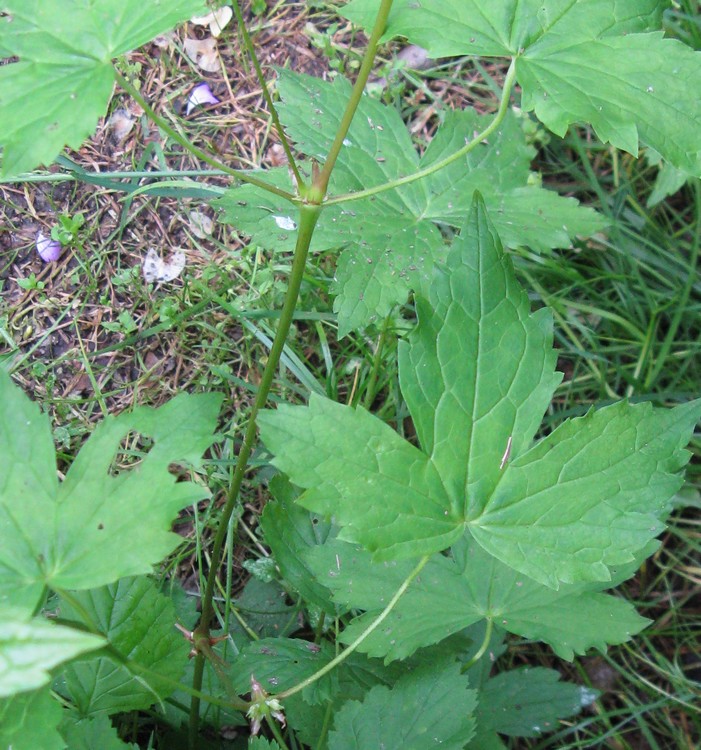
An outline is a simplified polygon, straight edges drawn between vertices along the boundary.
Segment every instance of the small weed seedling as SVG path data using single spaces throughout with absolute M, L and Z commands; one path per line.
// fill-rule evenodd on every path
M 221 394 L 180 394 L 158 409 L 141 406 L 101 421 L 60 479 L 49 418 L 9 379 L 10 359 L 0 371 L 0 649 L 0 747 L 36 749 L 154 747 L 218 747 L 208 730 L 250 725 L 250 737 L 234 747 L 323 750 L 504 748 L 507 737 L 536 737 L 593 702 L 598 694 L 542 667 L 492 671 L 511 634 L 545 643 L 563 660 L 628 640 L 648 624 L 628 601 L 605 591 L 627 580 L 657 548 L 690 455 L 685 449 L 701 414 L 701 400 L 664 407 L 623 401 L 592 410 L 542 435 L 541 422 L 559 383 L 550 309 L 533 311 L 504 247 L 544 252 L 605 229 L 606 221 L 594 211 L 542 187 L 529 170 L 535 152 L 524 137 L 523 113 L 531 113 L 558 137 L 574 123 L 588 124 L 602 141 L 637 156 L 640 142 L 684 178 L 701 176 L 701 99 L 690 92 L 701 78 L 701 55 L 660 32 L 665 3 L 658 0 L 434 0 L 351 0 L 340 12 L 368 32 L 367 49 L 354 84 L 339 75 L 331 83 L 284 70 L 276 71 L 280 102 L 273 103 L 257 60 L 253 62 L 289 164 L 265 171 L 235 171 L 189 142 L 169 119 L 161 117 L 112 61 L 207 8 L 201 0 L 0 0 L 0 50 L 13 60 L 0 67 L 1 174 L 8 179 L 53 162 L 65 145 L 78 149 L 104 113 L 116 82 L 174 142 L 233 178 L 230 189 L 212 192 L 221 217 L 262 248 L 294 254 L 282 309 L 211 547 L 198 612 L 176 584 L 159 588 L 151 574 L 183 541 L 171 529 L 180 511 L 210 497 L 202 456 L 215 442 Z M 309 252 L 339 250 L 333 291 L 340 335 L 381 323 L 413 294 L 418 323 L 398 344 L 399 385 L 411 419 L 410 440 L 369 411 L 313 394 L 307 404 L 265 408 L 292 321 Z M 398 36 L 423 47 L 432 59 L 469 55 L 505 61 L 501 97 L 493 115 L 450 111 L 420 156 L 397 110 L 363 94 L 380 41 Z M 256 575 L 238 600 L 222 608 L 220 572 L 232 519 L 241 516 L 239 494 L 259 432 L 276 473 L 260 524 L 270 559 L 246 563 Z M 83 224 L 81 214 L 62 217 L 53 239 L 74 244 Z M 231 7 L 246 48 L 254 52 L 237 0 Z M 154 253 L 145 280 L 158 282 L 163 263 Z M 136 323 L 126 310 L 112 324 L 128 334 Z M 116 719 L 134 711 L 149 711 L 150 724 Z M 510 107 L 518 83 L 521 115 Z

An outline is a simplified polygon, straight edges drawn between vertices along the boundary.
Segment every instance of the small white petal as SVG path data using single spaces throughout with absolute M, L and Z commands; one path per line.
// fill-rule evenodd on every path
M 212 38 L 201 40 L 185 38 L 183 45 L 186 55 L 196 64 L 202 69 L 208 72 L 217 72 L 220 68 L 219 57 L 216 46 L 216 40 Z
M 289 217 L 285 216 L 273 216 L 274 219 L 278 227 L 285 230 L 291 231 L 296 230 L 297 226 L 296 222 Z
M 142 269 L 144 277 L 147 283 L 155 283 L 159 284 L 171 281 L 179 276 L 185 267 L 185 254 L 181 251 L 174 253 L 167 262 L 162 260 L 154 248 L 150 248 L 143 262 Z
M 212 234 L 213 226 L 213 222 L 211 218 L 202 212 L 197 210 L 189 211 L 189 225 L 194 235 L 201 239 L 203 239 Z
M 39 231 L 36 237 L 36 248 L 39 255 L 44 262 L 52 262 L 58 260 L 62 251 L 62 247 L 60 243 L 44 235 L 43 232 Z
M 213 93 L 207 83 L 201 83 L 192 90 L 188 99 L 186 110 L 186 114 L 189 115 L 193 109 L 199 105 L 216 104 L 221 102 Z
M 219 37 L 223 30 L 230 21 L 233 15 L 233 11 L 231 7 L 225 5 L 206 15 L 193 17 L 189 20 L 195 25 L 204 26 L 209 26 L 211 34 L 215 37 Z

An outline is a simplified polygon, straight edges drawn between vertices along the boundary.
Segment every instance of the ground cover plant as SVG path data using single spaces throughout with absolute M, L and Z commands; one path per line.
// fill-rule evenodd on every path
M 3 174 L 9 181 L 56 159 L 65 175 L 127 192 L 127 201 L 164 195 L 208 201 L 257 248 L 291 260 L 283 290 L 275 273 L 267 292 L 281 304 L 271 329 L 249 328 L 269 349 L 246 421 L 234 413 L 231 426 L 218 422 L 224 396 L 215 389 L 189 388 L 156 408 L 144 405 L 105 415 L 75 455 L 57 454 L 50 419 L 10 380 L 23 359 L 11 350 L 0 371 L 0 442 L 5 460 L 0 479 L 0 603 L 3 614 L 0 735 L 6 747 L 185 747 L 317 748 L 517 746 L 559 728 L 553 746 L 586 746 L 587 736 L 563 733 L 561 721 L 593 708 L 600 693 L 580 679 L 562 680 L 558 670 L 508 659 L 527 643 L 540 642 L 562 661 L 629 641 L 651 624 L 629 600 L 610 592 L 660 552 L 660 534 L 680 527 L 669 514 L 694 498 L 681 492 L 688 445 L 701 413 L 688 363 L 696 351 L 693 330 L 677 309 L 642 332 L 644 341 L 663 328 L 659 349 L 620 363 L 619 382 L 609 382 L 586 340 L 600 310 L 548 290 L 547 277 L 564 262 L 550 251 L 590 236 L 625 243 L 625 225 L 611 200 L 598 212 L 545 187 L 531 171 L 532 137 L 565 136 L 571 126 L 586 124 L 611 153 L 628 152 L 629 174 L 613 181 L 619 195 L 633 182 L 640 143 L 659 176 L 648 198 L 651 206 L 688 181 L 699 206 L 701 100 L 688 94 L 701 71 L 699 52 L 659 31 L 670 3 L 617 0 L 476 3 L 355 0 L 337 10 L 368 33 L 352 84 L 342 73 L 329 82 L 289 70 L 274 70 L 277 102 L 260 81 L 286 164 L 265 169 L 233 170 L 153 109 L 135 82 L 140 71 L 120 56 L 179 23 L 209 11 L 201 2 L 3 2 L 2 6 L 0 89 Z M 469 55 L 499 95 L 492 111 L 443 111 L 429 144 L 415 144 L 396 106 L 363 93 L 381 41 L 398 36 L 420 45 L 433 60 Z M 137 185 L 138 170 L 107 177 L 90 173 L 60 152 L 65 145 L 78 149 L 103 114 L 116 82 L 170 139 L 232 182 L 195 184 L 162 168 L 156 182 Z M 332 375 L 322 388 L 290 349 L 300 292 L 313 299 L 326 263 L 332 268 L 327 286 L 341 340 L 379 335 L 363 386 L 341 397 Z M 698 223 L 687 250 L 665 268 L 654 263 L 648 242 L 632 274 L 616 268 L 616 290 L 638 285 L 659 305 L 670 294 L 649 269 L 670 278 L 680 310 L 699 295 L 694 273 L 700 239 Z M 246 529 L 241 489 L 247 477 L 267 497 L 245 566 L 252 576 L 238 596 L 232 592 L 237 527 Z M 189 508 L 201 584 L 196 597 L 186 594 L 172 564 L 183 544 L 171 525 Z M 75 209 L 36 243 L 49 262 L 80 241 L 86 219 Z M 182 274 L 185 256 L 148 252 L 142 275 L 157 290 Z M 596 408 L 557 412 L 552 396 L 587 379 L 601 383 Z M 591 283 L 574 255 L 563 275 L 572 290 Z M 244 48 L 254 50 L 237 4 L 230 7 Z M 159 314 L 164 328 L 188 315 L 172 304 Z M 138 323 L 123 311 L 114 332 L 133 335 Z M 297 379 L 281 378 L 273 409 L 270 395 L 281 362 Z M 590 193 L 606 194 L 587 160 Z M 692 720 L 675 737 L 693 744 Z M 235 317 L 240 310 L 218 295 L 220 309 Z M 557 354 L 572 368 L 563 387 Z M 574 127 L 565 148 L 584 148 Z M 679 688 L 672 702 L 691 703 L 693 695 Z M 671 355 L 679 330 L 685 330 L 685 347 Z M 491 78 L 484 67 L 494 57 L 501 75 Z M 192 107 L 217 99 L 199 90 Z M 587 314 L 574 329 L 567 309 Z M 22 287 L 41 294 L 41 278 Z M 633 339 L 637 323 L 623 321 Z

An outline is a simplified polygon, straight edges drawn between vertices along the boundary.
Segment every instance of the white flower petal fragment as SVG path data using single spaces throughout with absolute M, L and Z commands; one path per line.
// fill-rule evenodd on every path
M 213 93 L 208 84 L 203 82 L 195 87 L 191 92 L 187 102 L 186 113 L 188 116 L 197 106 L 201 105 L 216 104 L 221 102 Z
M 147 283 L 155 283 L 159 285 L 173 280 L 181 274 L 185 266 L 185 254 L 181 251 L 173 253 L 169 260 L 165 261 L 160 257 L 154 248 L 150 248 L 143 262 L 142 268 L 144 277 Z
M 200 68 L 208 72 L 217 72 L 220 68 L 220 63 L 216 45 L 216 41 L 213 37 L 201 40 L 186 38 L 183 45 L 186 55 Z
M 223 30 L 229 23 L 233 15 L 233 11 L 231 7 L 225 5 L 206 15 L 193 17 L 189 20 L 195 25 L 202 26 L 209 26 L 210 32 L 215 38 L 220 36 Z
M 36 248 L 39 255 L 44 262 L 52 262 L 58 260 L 62 252 L 62 247 L 60 243 L 43 234 L 43 232 L 39 231 L 36 237 Z
M 296 230 L 297 226 L 296 222 L 291 218 L 287 216 L 277 216 L 273 216 L 273 217 L 278 227 L 285 230 L 292 231 Z

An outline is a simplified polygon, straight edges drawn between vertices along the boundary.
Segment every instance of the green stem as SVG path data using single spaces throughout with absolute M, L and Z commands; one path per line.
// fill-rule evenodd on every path
M 375 631 L 389 615 L 409 586 L 430 559 L 430 555 L 425 555 L 419 562 L 395 593 L 383 611 L 348 647 L 323 667 L 313 674 L 296 685 L 272 697 L 282 700 L 301 691 L 331 671 L 353 653 L 371 633 Z
M 428 176 L 442 169 L 471 152 L 484 140 L 491 136 L 499 127 L 507 114 L 511 94 L 515 81 L 516 76 L 515 59 L 512 59 L 505 80 L 499 107 L 491 123 L 463 147 L 451 155 L 429 166 L 414 173 L 362 191 L 335 196 L 325 201 L 325 206 L 349 202 L 366 198 L 385 192 L 416 181 Z
M 373 66 L 378 44 L 386 28 L 387 21 L 393 0 L 381 0 L 380 6 L 375 22 L 354 87 L 330 149 L 320 174 L 314 183 L 322 197 L 326 195 L 329 179 L 357 109 Z
M 487 624 L 483 642 L 478 650 L 472 658 L 464 664 L 460 671 L 464 674 L 466 672 L 482 658 L 488 647 L 490 642 L 493 630 L 493 621 L 491 618 L 487 620 Z
M 202 613 L 200 622 L 194 633 L 194 642 L 198 652 L 194 666 L 193 689 L 200 691 L 204 672 L 204 657 L 199 647 L 209 643 L 209 626 L 214 614 L 214 604 L 213 600 L 218 572 L 229 521 L 235 508 L 247 465 L 255 440 L 257 430 L 256 419 L 259 412 L 266 404 L 276 371 L 290 328 L 302 280 L 313 231 L 321 211 L 320 206 L 304 205 L 301 209 L 297 240 L 288 287 L 275 336 L 248 421 L 245 434 L 227 496 L 227 500 L 220 518 L 211 554 L 210 563 L 205 590 L 202 600 Z M 199 701 L 196 697 L 192 702 L 190 717 L 189 738 L 190 748 L 196 748 L 199 713 Z
M 296 197 L 292 194 L 268 183 L 252 176 L 247 172 L 231 168 L 196 146 L 178 132 L 150 106 L 139 90 L 128 81 L 119 71 L 115 69 L 115 77 L 120 86 L 141 106 L 146 114 L 172 139 L 199 159 L 231 176 L 235 177 L 240 180 L 254 185 L 293 203 L 297 201 Z
M 304 181 L 298 169 L 290 146 L 279 118 L 271 96 L 267 87 L 265 78 L 249 34 L 248 29 L 241 12 L 238 0 L 234 0 L 233 9 L 243 37 L 244 44 L 253 63 L 258 81 L 264 98 L 268 106 L 274 126 L 279 137 L 288 160 L 289 165 L 293 173 L 299 192 L 303 191 Z

